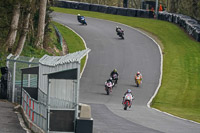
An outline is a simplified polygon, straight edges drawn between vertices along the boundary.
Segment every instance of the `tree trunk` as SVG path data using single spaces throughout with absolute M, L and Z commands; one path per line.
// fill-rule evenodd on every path
M 36 47 L 44 49 L 43 48 L 44 33 L 45 27 L 45 22 L 46 12 L 46 8 L 47 0 L 40 0 L 40 6 L 39 15 L 38 30 L 36 44 L 35 42 Z
M 20 3 L 17 3 L 14 7 L 12 21 L 11 20 L 11 25 L 8 35 L 6 42 L 5 41 L 6 51 L 7 51 L 11 52 L 12 50 L 13 45 L 14 45 L 17 33 L 18 23 L 19 23 L 20 11 Z
M 21 54 L 21 53 L 23 49 L 26 38 L 27 32 L 29 31 L 29 27 L 30 13 L 30 8 L 28 12 L 27 12 L 24 20 L 23 29 L 21 33 L 20 38 L 18 42 L 17 48 L 15 52 L 15 54 L 16 56 Z
M 121 7 L 121 0 L 118 0 L 118 7 Z

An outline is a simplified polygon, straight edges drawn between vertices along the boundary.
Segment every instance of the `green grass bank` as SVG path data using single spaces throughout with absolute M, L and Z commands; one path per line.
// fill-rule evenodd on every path
M 140 18 L 123 16 L 107 14 L 95 12 L 91 12 L 80 10 L 68 9 L 53 7 L 52 9 L 57 12 L 61 12 L 71 14 L 76 14 L 74 15 L 80 14 L 85 16 L 103 19 L 119 22 L 128 25 L 132 27 L 141 29 L 157 37 L 161 43 L 161 47 L 163 52 L 163 74 L 161 87 L 157 95 L 152 103 L 152 107 L 156 108 L 163 111 L 188 119 L 200 122 L 200 81 L 199 83 L 200 77 L 200 43 L 193 40 L 179 27 L 172 23 L 167 22 L 153 19 Z
M 65 40 L 68 47 L 69 53 L 74 53 L 72 52 L 80 51 L 85 49 L 85 46 L 82 40 L 78 35 L 68 28 L 56 22 L 52 22 L 58 29 L 62 36 L 64 40 Z M 81 61 L 81 70 L 82 70 L 85 63 L 86 57 L 84 57 Z

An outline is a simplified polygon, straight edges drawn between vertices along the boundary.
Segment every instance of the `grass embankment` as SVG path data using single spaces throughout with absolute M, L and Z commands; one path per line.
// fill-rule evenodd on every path
M 71 30 L 60 24 L 56 22 L 52 22 L 58 29 L 64 39 L 65 40 L 68 47 L 69 53 L 74 53 L 72 52 L 80 51 L 85 49 L 85 46 L 81 38 L 75 33 Z M 81 61 L 81 71 L 83 67 L 86 59 L 86 57 L 84 57 Z
M 76 14 L 74 15 L 80 14 L 85 16 L 103 19 L 119 22 L 130 26 L 144 30 L 156 36 L 162 43 L 162 49 L 164 54 L 163 56 L 164 60 L 163 65 L 163 73 L 162 84 L 160 89 L 152 104 L 152 107 L 159 109 L 184 118 L 189 119 L 200 122 L 200 81 L 199 83 L 200 77 L 200 43 L 193 40 L 180 28 L 174 24 L 167 22 L 158 20 L 142 18 L 130 17 L 114 15 L 95 12 L 82 11 L 82 10 L 67 9 L 54 7 L 53 10 L 57 12 L 61 12 L 71 14 Z

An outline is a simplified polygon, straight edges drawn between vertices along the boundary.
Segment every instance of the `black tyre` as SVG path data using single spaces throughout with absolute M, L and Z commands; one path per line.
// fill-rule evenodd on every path
M 108 88 L 106 90 L 108 96 L 110 93 L 110 92 Z
M 126 102 L 124 109 L 125 110 L 127 110 L 128 104 L 128 102 Z

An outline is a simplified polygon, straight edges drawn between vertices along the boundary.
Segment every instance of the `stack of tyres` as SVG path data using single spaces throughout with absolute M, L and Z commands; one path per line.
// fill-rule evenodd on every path
M 107 11 L 108 6 L 103 5 L 99 5 L 98 8 L 98 12 L 106 13 Z
M 88 3 L 79 3 L 78 8 L 78 9 L 83 10 L 89 11 L 90 9 L 90 4 Z
M 127 8 L 122 8 L 118 7 L 117 10 L 117 15 L 127 16 Z
M 98 12 L 98 9 L 99 5 L 97 4 L 91 4 L 90 7 L 90 11 L 94 11 Z
M 65 2 L 69 3 L 70 8 L 74 9 L 78 9 L 79 7 L 79 3 L 77 2 L 71 1 L 67 1 Z
M 193 19 L 190 19 L 186 21 L 186 28 L 185 28 L 188 34 L 191 35 L 192 35 L 192 34 L 194 30 L 194 24 L 195 26 L 198 22 L 197 21 Z
M 191 20 L 191 17 L 184 15 L 182 15 L 179 20 L 179 23 L 180 27 L 184 28 L 185 30 L 186 28 L 186 23 L 190 18 Z
M 127 11 L 127 16 L 129 16 L 136 17 L 137 13 L 137 10 L 133 8 L 128 8 Z
M 111 14 L 112 14 L 116 15 L 117 13 L 117 7 L 111 6 L 109 8 L 108 6 L 106 13 Z

